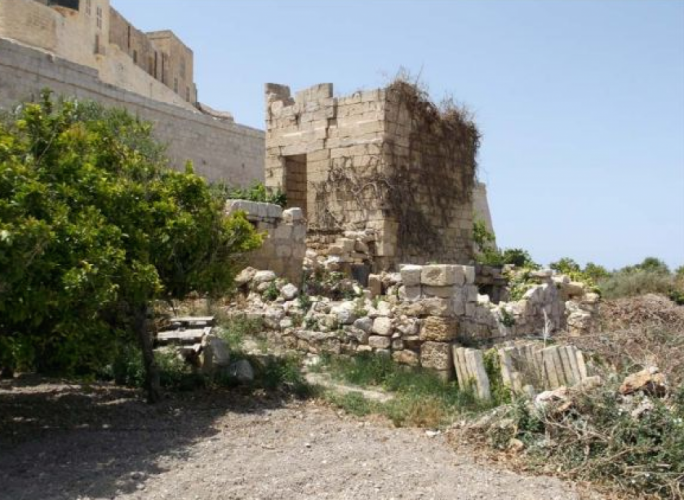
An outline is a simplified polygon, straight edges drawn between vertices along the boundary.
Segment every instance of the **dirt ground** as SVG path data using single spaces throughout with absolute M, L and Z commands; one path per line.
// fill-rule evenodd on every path
M 423 429 L 396 429 L 381 421 L 360 421 L 316 402 L 294 400 L 271 394 L 238 394 L 234 392 L 203 392 L 176 395 L 157 406 L 147 406 L 133 391 L 105 386 L 83 387 L 27 379 L 0 383 L 0 500 L 104 499 L 390 499 L 491 499 L 568 500 L 580 498 L 573 486 L 552 478 L 522 476 L 476 460 L 470 452 L 449 446 L 443 435 L 429 437 Z

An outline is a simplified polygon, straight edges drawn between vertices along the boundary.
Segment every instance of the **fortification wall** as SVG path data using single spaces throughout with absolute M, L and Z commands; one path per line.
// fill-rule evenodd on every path
M 98 70 L 102 81 L 143 96 L 192 110 L 197 99 L 197 92 L 192 80 L 193 74 L 192 53 L 173 34 L 167 36 L 176 43 L 166 43 L 172 50 L 177 45 L 182 48 L 182 54 L 168 59 L 163 53 L 157 53 L 147 35 L 136 29 L 115 10 L 110 8 L 108 0 L 93 0 L 88 4 L 82 3 L 80 11 L 57 7 L 49 7 L 33 0 L 0 0 L 0 37 L 15 40 L 28 46 L 48 51 L 63 59 Z M 174 91 L 174 80 L 167 74 L 174 68 L 180 68 L 185 65 L 183 86 Z
M 95 100 L 107 106 L 123 107 L 154 124 L 156 138 L 168 144 L 168 152 L 174 166 L 181 169 L 187 160 L 193 161 L 197 173 L 212 181 L 227 181 L 233 184 L 245 185 L 257 180 L 263 180 L 264 150 L 264 132 L 227 121 L 220 121 L 205 115 L 153 100 L 101 82 L 95 69 L 73 63 L 42 51 L 30 48 L 10 40 L 0 39 L 0 108 L 8 108 L 20 101 L 35 98 L 43 88 L 50 88 L 60 94 Z

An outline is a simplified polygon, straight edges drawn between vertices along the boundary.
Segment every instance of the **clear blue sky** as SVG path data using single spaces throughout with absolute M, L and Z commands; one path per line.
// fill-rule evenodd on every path
M 672 267 L 684 264 L 684 1 L 591 1 L 283 0 L 111 0 L 114 6 L 141 30 L 171 29 L 194 49 L 200 100 L 216 108 L 232 111 L 238 122 L 263 129 L 263 86 L 265 82 L 289 84 L 294 90 L 322 82 L 333 82 L 338 95 L 381 86 L 402 66 L 421 75 L 436 100 L 450 93 L 474 110 L 484 138 L 480 154 L 481 179 L 488 183 L 494 223 L 500 246 L 527 248 L 543 264 L 567 255 L 583 263 L 592 261 L 614 268 L 637 262 L 650 255 L 662 258 Z

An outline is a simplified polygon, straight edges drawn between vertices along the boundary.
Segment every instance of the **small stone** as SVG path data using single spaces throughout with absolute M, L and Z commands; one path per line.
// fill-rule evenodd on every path
M 390 318 L 386 317 L 377 317 L 373 323 L 372 332 L 378 335 L 385 336 L 390 336 L 392 332 L 392 322 Z
M 392 359 L 397 363 L 406 365 L 416 367 L 420 364 L 420 360 L 418 355 L 416 352 L 409 350 L 402 350 L 393 352 Z
M 280 291 L 283 298 L 287 301 L 294 300 L 292 299 L 296 298 L 299 292 L 297 287 L 292 284 L 285 284 Z
M 368 317 L 364 317 L 356 320 L 353 324 L 354 327 L 368 333 L 372 331 L 373 324 L 373 320 Z
M 378 349 L 388 349 L 391 345 L 391 339 L 385 336 L 371 335 L 368 340 L 368 344 L 371 348 Z
M 250 282 L 254 277 L 257 272 L 257 270 L 251 267 L 247 267 L 240 272 L 235 279 L 235 283 L 237 286 L 241 286 Z
M 349 325 L 353 324 L 356 319 L 355 309 L 356 307 L 355 303 L 351 302 L 345 302 L 336 306 L 331 309 L 331 313 L 336 316 L 338 324 L 343 325 Z

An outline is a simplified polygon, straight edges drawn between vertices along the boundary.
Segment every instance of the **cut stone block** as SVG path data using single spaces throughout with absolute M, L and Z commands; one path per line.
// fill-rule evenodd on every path
M 452 369 L 452 353 L 450 344 L 441 342 L 433 342 L 429 341 L 423 343 L 421 347 L 421 356 L 420 354 L 421 365 L 426 368 L 444 371 Z
M 458 325 L 456 320 L 452 318 L 447 318 L 431 316 L 424 319 L 420 332 L 420 336 L 421 340 L 426 341 L 447 342 L 455 339 L 458 333 Z

